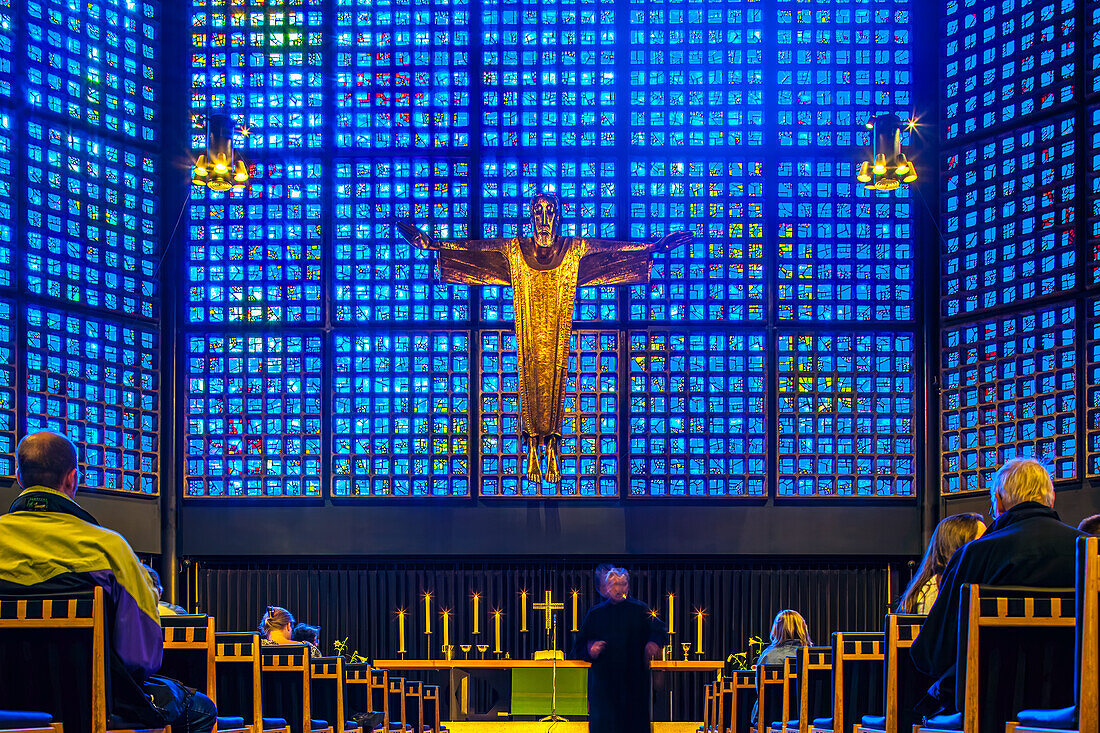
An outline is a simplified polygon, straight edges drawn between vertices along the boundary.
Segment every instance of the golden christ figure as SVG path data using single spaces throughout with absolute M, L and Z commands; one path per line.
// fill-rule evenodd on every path
M 541 192 L 532 199 L 530 214 L 535 236 L 480 240 L 436 241 L 407 222 L 398 223 L 398 230 L 417 248 L 440 251 L 436 272 L 443 283 L 512 286 L 513 294 L 519 370 L 521 429 L 527 445 L 527 480 L 538 483 L 543 480 L 538 448 L 545 444 L 547 456 L 546 481 L 560 483 L 560 450 L 573 311 L 576 287 L 646 283 L 649 279 L 652 252 L 664 252 L 691 241 L 694 235 L 684 232 L 670 234 L 655 244 L 559 236 L 561 207 L 557 196 Z

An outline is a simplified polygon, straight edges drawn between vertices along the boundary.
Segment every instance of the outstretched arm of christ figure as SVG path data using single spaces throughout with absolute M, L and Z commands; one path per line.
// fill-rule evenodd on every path
M 674 232 L 664 237 L 657 242 L 635 242 L 584 238 L 588 248 L 588 253 L 608 252 L 612 253 L 625 252 L 650 252 L 663 253 L 690 242 L 694 239 L 694 234 L 690 232 Z
M 434 240 L 409 222 L 397 222 L 396 226 L 399 231 L 411 244 L 420 249 L 438 251 L 448 250 L 477 252 L 494 251 L 504 250 L 506 239 L 473 240 Z

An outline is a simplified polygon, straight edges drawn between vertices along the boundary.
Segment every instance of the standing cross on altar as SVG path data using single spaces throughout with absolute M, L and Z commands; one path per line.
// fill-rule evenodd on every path
M 556 650 L 556 637 L 552 636 L 551 632 L 552 628 L 552 617 L 554 612 L 560 610 L 564 610 L 564 603 L 556 603 L 552 601 L 552 592 L 548 589 L 545 593 L 545 599 L 543 603 L 536 603 L 531 606 L 536 610 L 540 610 L 545 612 L 545 628 L 550 644 L 550 648 Z

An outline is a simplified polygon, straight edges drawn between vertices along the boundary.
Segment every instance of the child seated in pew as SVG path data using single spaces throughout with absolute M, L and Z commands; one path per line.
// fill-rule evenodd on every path
M 898 613 L 926 615 L 937 598 L 939 580 L 950 558 L 958 548 L 969 542 L 982 536 L 986 529 L 982 516 L 976 513 L 963 513 L 943 518 L 937 525 L 920 565 L 898 603 Z
M 262 618 L 258 628 L 261 638 L 261 643 L 265 645 L 302 644 L 307 642 L 298 641 L 294 638 L 295 620 L 292 614 L 284 608 L 275 606 L 268 606 L 267 611 Z M 316 646 L 309 644 L 311 658 L 320 656 L 320 651 Z
M 316 655 L 311 650 L 311 656 L 318 656 L 322 655 L 319 644 L 320 631 L 320 627 L 299 623 L 294 626 L 293 641 L 309 644 L 316 651 Z
M 157 600 L 157 607 L 158 615 L 162 616 L 167 615 L 186 615 L 187 611 L 182 607 L 162 600 L 163 588 L 158 574 L 150 565 L 142 564 L 142 568 L 146 571 L 153 585 Z

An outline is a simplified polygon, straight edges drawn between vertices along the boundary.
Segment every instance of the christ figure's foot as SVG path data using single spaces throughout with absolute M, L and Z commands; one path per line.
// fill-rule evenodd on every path
M 561 480 L 561 476 L 559 468 L 558 449 L 557 451 L 556 441 L 551 440 L 547 448 L 548 461 L 547 470 L 547 482 L 554 484 L 558 484 Z
M 530 481 L 537 484 L 541 484 L 543 477 L 538 452 L 537 443 L 533 438 L 529 440 L 528 463 L 526 478 Z

